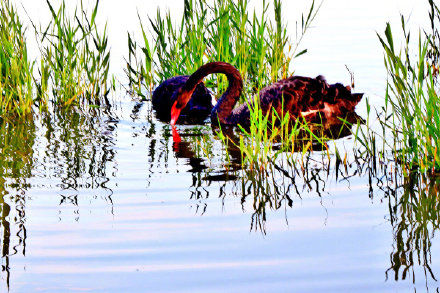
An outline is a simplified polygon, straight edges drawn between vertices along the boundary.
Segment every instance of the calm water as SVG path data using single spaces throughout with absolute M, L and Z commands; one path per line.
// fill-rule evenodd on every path
M 246 292 L 250 291 L 299 292 L 407 292 L 438 292 L 440 267 L 438 231 L 440 211 L 421 207 L 437 206 L 440 179 L 432 179 L 422 188 L 407 180 L 403 186 L 396 186 L 390 175 L 372 174 L 368 165 L 353 165 L 346 171 L 324 163 L 319 153 L 313 155 L 306 173 L 275 174 L 275 179 L 268 188 L 258 189 L 245 171 L 233 171 L 237 158 L 231 149 L 232 163 L 228 164 L 220 142 L 209 125 L 180 127 L 184 142 L 173 144 L 169 125 L 156 121 L 149 104 L 135 102 L 121 91 L 115 98 L 113 113 L 96 118 L 59 113 L 20 125 L 3 124 L 0 129 L 0 205 L 1 291 L 20 292 L 161 292 Z M 386 20 L 398 23 L 400 12 L 410 15 L 415 26 L 423 24 L 424 5 L 401 1 L 335 1 L 326 2 L 313 29 L 304 41 L 310 53 L 295 62 L 296 74 L 313 75 L 324 74 L 330 82 L 340 81 L 348 84 L 350 80 L 345 64 L 355 73 L 356 88 L 379 106 L 386 82 L 382 53 L 374 31 L 383 31 Z M 153 15 L 158 3 L 134 1 L 102 3 L 102 18 L 108 20 L 113 52 L 113 66 L 117 73 L 123 65 L 127 30 L 137 31 L 136 6 L 143 13 Z M 293 27 L 297 10 L 294 1 L 287 4 L 284 14 Z M 40 1 L 23 1 L 31 17 L 38 19 L 37 7 L 45 2 Z M 335 142 L 339 148 L 351 149 L 352 139 L 348 137 Z M 180 7 L 181 1 L 162 1 L 161 7 Z M 365 106 L 360 104 L 358 114 L 365 115 Z M 127 26 L 120 26 L 127 17 Z

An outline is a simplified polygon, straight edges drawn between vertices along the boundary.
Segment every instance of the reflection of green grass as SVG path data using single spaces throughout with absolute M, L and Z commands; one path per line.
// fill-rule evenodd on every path
M 234 195 L 241 199 L 244 211 L 248 206 L 252 215 L 251 220 L 251 230 L 258 230 L 266 234 L 266 222 L 270 213 L 283 208 L 291 208 L 295 199 L 309 193 L 315 193 L 319 196 L 324 192 L 327 179 L 331 173 L 331 165 L 326 163 L 328 157 L 324 152 L 322 156 L 315 157 L 316 161 L 310 159 L 309 155 L 279 151 L 277 159 L 264 158 L 263 152 L 255 151 L 255 157 L 259 160 L 271 160 L 265 162 L 264 168 L 260 168 L 259 161 L 250 162 L 240 148 L 239 141 L 248 140 L 239 129 L 225 128 L 218 133 L 219 141 L 213 140 L 204 136 L 183 134 L 181 142 L 173 146 L 176 157 L 190 159 L 185 163 L 190 165 L 193 176 L 191 199 L 197 201 L 197 208 L 202 210 L 202 214 L 206 209 L 207 205 L 202 194 L 206 192 L 206 200 L 209 196 L 206 187 L 216 182 L 220 183 L 219 198 L 223 199 L 227 196 Z M 280 142 L 273 141 L 275 148 L 279 147 Z M 334 166 L 339 166 L 346 163 L 338 163 Z M 307 139 L 305 145 L 311 140 Z M 299 158 L 300 164 L 296 164 Z M 293 148 L 299 149 L 299 146 Z
M 7 1 L 2 1 L 0 5 L 0 98 L 0 117 L 8 116 L 25 116 L 32 112 L 33 99 L 32 92 L 32 69 L 33 65 L 28 59 L 26 42 L 25 41 L 25 31 L 21 22 L 13 6 Z
M 0 233 L 1 237 L 0 242 L 0 249 L 3 262 L 1 275 L 2 279 L 9 288 L 10 274 L 10 267 L 9 265 L 10 257 L 18 253 L 22 249 L 24 254 L 26 243 L 26 202 L 27 198 L 26 191 L 30 186 L 29 178 L 33 176 L 32 172 L 35 166 L 34 155 L 34 146 L 36 138 L 36 127 L 31 119 L 27 119 L 23 121 L 9 122 L 4 121 L 0 123 Z
M 0 123 L 0 178 L 4 179 L 7 178 L 12 178 L 18 181 L 13 183 L 15 184 L 19 183 L 30 177 L 33 164 L 33 147 L 36 135 L 35 134 L 35 126 L 31 119 L 23 123 L 18 123 L 6 122 Z M 4 185 L 1 189 L 4 190 Z
M 68 190 L 78 190 L 84 188 L 109 190 L 107 184 L 110 180 L 111 175 L 109 169 L 114 159 L 116 152 L 113 148 L 113 144 L 111 132 L 114 126 L 112 122 L 107 123 L 101 117 L 97 118 L 92 115 L 86 115 L 83 113 L 78 113 L 72 109 L 65 109 L 63 108 L 54 110 L 54 115 L 46 115 L 42 122 L 45 129 L 45 138 L 47 141 L 45 148 L 45 159 L 47 164 L 54 166 L 53 170 L 44 172 L 48 177 L 53 175 L 49 172 L 54 172 L 61 182 L 60 188 Z
M 249 0 L 232 1 L 210 0 L 197 1 L 187 0 L 184 3 L 184 12 L 179 26 L 174 24 L 169 13 L 164 16 L 159 10 L 155 20 L 150 20 L 154 37 L 154 45 L 151 45 L 145 27 L 141 24 L 143 39 L 140 57 L 137 52 L 138 46 L 132 37 L 128 35 L 129 51 L 127 66 L 127 73 L 133 90 L 139 95 L 143 96 L 142 89 L 151 90 L 155 84 L 173 76 L 190 74 L 203 64 L 212 61 L 222 61 L 230 63 L 237 67 L 242 75 L 246 86 L 245 93 L 254 93 L 266 85 L 279 79 L 290 75 L 290 64 L 293 57 L 303 54 L 305 50 L 298 52 L 298 46 L 301 39 L 315 17 L 319 7 L 315 6 L 313 1 L 307 15 L 303 16 L 301 27 L 297 40 L 293 42 L 287 34 L 286 25 L 282 19 L 282 6 L 280 0 L 273 0 L 273 19 L 269 14 L 269 5 L 266 0 L 262 0 L 263 10 L 260 16 L 249 11 Z M 208 86 L 215 87 L 218 93 L 225 89 L 227 81 L 223 75 L 207 81 Z
M 400 196 L 395 193 L 389 193 L 397 196 L 390 198 L 390 204 L 391 222 L 394 229 L 394 251 L 390 256 L 391 266 L 387 273 L 393 270 L 395 280 L 410 278 L 414 278 L 414 266 L 417 264 L 421 265 L 425 271 L 425 275 L 430 277 L 436 280 L 435 273 L 431 268 L 431 253 L 432 239 L 440 227 L 440 203 L 438 196 L 440 189 L 440 181 L 438 177 L 429 177 L 415 173 L 403 179 L 403 192 Z

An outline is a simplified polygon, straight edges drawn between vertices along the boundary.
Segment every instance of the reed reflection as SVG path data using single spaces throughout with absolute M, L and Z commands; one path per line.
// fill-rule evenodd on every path
M 190 188 L 190 199 L 195 202 L 196 211 L 202 214 L 206 211 L 207 207 L 206 201 L 210 196 L 208 187 L 215 182 L 220 185 L 218 198 L 224 200 L 229 194 L 241 198 L 242 207 L 244 211 L 251 206 L 252 212 L 250 229 L 266 233 L 267 212 L 293 207 L 294 198 L 301 198 L 305 195 L 316 195 L 321 197 L 326 189 L 326 185 L 330 175 L 330 165 L 322 164 L 327 158 L 324 153 L 318 158 L 323 162 L 314 161 L 314 156 L 305 155 L 301 152 L 307 144 L 308 151 L 323 151 L 323 145 L 319 143 L 313 143 L 309 145 L 310 140 L 299 140 L 295 147 L 297 152 L 293 154 L 280 155 L 276 159 L 270 160 L 263 166 L 251 168 L 244 163 L 244 154 L 239 147 L 240 139 L 234 128 L 222 129 L 222 134 L 228 138 L 226 144 L 219 143 L 220 138 L 215 136 L 219 129 L 213 129 L 215 139 L 209 138 L 198 130 L 190 133 L 181 132 L 181 142 L 174 142 L 173 147 L 176 157 L 186 159 L 186 164 L 192 167 L 187 171 L 192 173 L 193 182 Z M 350 129 L 345 125 L 334 125 L 334 127 L 326 127 L 324 135 L 341 138 L 351 134 Z M 274 148 L 278 147 L 275 143 Z
M 168 147 L 171 135 L 168 125 L 160 123 L 154 119 L 154 115 L 151 103 L 136 102 L 131 111 L 130 118 L 133 123 L 132 128 L 132 136 L 135 137 L 142 135 L 147 138 L 146 147 L 146 154 L 148 158 L 147 167 L 148 173 L 147 171 L 146 188 L 150 186 L 152 178 L 155 174 L 159 174 L 168 173 L 168 161 L 173 152 L 173 150 Z
M 436 272 L 432 268 L 431 250 L 435 235 L 440 227 L 440 204 L 439 200 L 440 190 L 440 179 L 439 174 L 432 173 L 428 174 L 415 171 L 403 171 L 401 165 L 392 158 L 378 157 L 374 154 L 365 154 L 358 151 L 355 156 L 352 168 L 356 169 L 353 176 L 364 176 L 368 178 L 370 199 L 376 197 L 388 203 L 389 213 L 389 221 L 393 230 L 393 250 L 390 254 L 390 266 L 385 273 L 387 281 L 391 276 L 395 281 L 408 280 L 415 283 L 420 274 L 419 269 L 423 269 L 423 278 L 427 283 L 430 279 L 437 281 Z
M 390 220 L 393 227 L 393 238 L 394 240 L 393 251 L 390 255 L 391 267 L 386 271 L 386 276 L 393 275 L 395 280 L 402 280 L 409 279 L 414 283 L 416 280 L 416 270 L 418 266 L 422 267 L 424 272 L 424 276 L 426 280 L 431 278 L 437 281 L 436 274 L 431 267 L 432 262 L 431 255 L 432 242 L 440 227 L 440 203 L 439 199 L 440 191 L 440 177 L 437 175 L 433 176 L 424 174 L 413 173 L 408 176 L 403 178 L 402 184 L 397 191 L 392 189 L 389 193 Z
M 206 138 L 203 134 L 184 134 L 180 143 L 174 143 L 173 148 L 177 158 L 185 158 L 187 163 L 191 168 L 187 171 L 192 174 L 193 182 L 189 189 L 190 200 L 194 202 L 196 212 L 203 215 L 208 207 L 207 200 L 210 196 L 210 187 L 214 182 L 219 184 L 218 199 L 223 202 L 229 196 L 235 196 L 241 199 L 243 210 L 251 208 L 250 229 L 265 234 L 269 211 L 285 211 L 294 207 L 295 199 L 312 196 L 322 197 L 328 193 L 328 187 L 330 183 L 350 185 L 352 179 L 362 179 L 368 183 L 366 193 L 370 198 L 385 198 L 389 200 L 390 222 L 393 228 L 394 249 L 390 256 L 391 267 L 386 270 L 387 279 L 392 274 L 396 281 L 411 278 L 415 283 L 418 267 L 423 269 L 425 279 L 437 280 L 436 274 L 431 267 L 431 252 L 432 242 L 440 225 L 440 177 L 415 174 L 405 177 L 395 161 L 366 155 L 357 149 L 349 159 L 336 149 L 331 157 L 317 145 L 314 152 L 303 157 L 299 151 L 295 156 L 285 155 L 270 163 L 263 168 L 242 168 L 242 154 L 236 143 L 227 144 L 226 149 L 213 151 L 217 147 L 215 140 Z M 236 134 L 232 131 L 227 134 L 231 141 L 237 140 Z M 337 131 L 342 137 L 352 132 Z M 218 153 L 223 154 L 223 159 L 219 160 Z M 286 224 L 288 219 L 286 214 Z
M 54 115 L 47 115 L 43 120 L 44 136 L 46 140 L 45 148 L 42 160 L 45 162 L 39 172 L 42 177 L 59 179 L 60 183 L 57 184 L 62 190 L 77 191 L 81 189 L 94 190 L 98 189 L 104 190 L 107 196 L 111 196 L 112 192 L 111 187 L 107 185 L 111 177 L 115 177 L 117 171 L 115 161 L 115 130 L 119 121 L 108 116 L 89 116 L 73 112 L 67 113 L 61 111 L 56 111 Z M 69 195 L 67 196 L 62 196 L 60 204 L 67 203 L 77 205 L 78 201 L 75 195 Z
M 34 167 L 34 148 L 36 137 L 36 126 L 31 119 L 19 123 L 15 123 L 4 120 L 0 122 L 0 214 L 1 240 L 2 273 L 8 289 L 10 284 L 10 257 L 17 254 L 26 255 L 26 241 L 27 237 L 26 228 L 26 192 L 30 185 L 29 180 L 32 175 L 32 171 Z
M 89 116 L 83 113 L 65 112 L 57 110 L 53 115 L 48 114 L 41 119 L 28 119 L 24 122 L 16 123 L 3 120 L 0 124 L 0 212 L 2 271 L 8 289 L 11 271 L 10 257 L 17 254 L 26 255 L 26 209 L 27 189 L 38 186 L 47 188 L 54 187 L 60 188 L 59 195 L 59 205 L 76 205 L 75 220 L 79 221 L 78 195 L 82 190 L 100 192 L 104 194 L 104 200 L 112 205 L 111 196 L 113 192 L 109 183 L 110 179 L 116 176 L 117 169 L 115 160 L 116 152 L 114 147 L 115 133 L 118 121 L 107 115 Z

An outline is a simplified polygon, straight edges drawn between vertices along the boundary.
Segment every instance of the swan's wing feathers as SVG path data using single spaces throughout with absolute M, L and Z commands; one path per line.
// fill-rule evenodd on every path
M 264 89 L 260 93 L 260 97 L 263 105 L 269 104 L 269 102 L 273 102 L 273 107 L 280 113 L 282 109 L 285 112 L 289 111 L 291 115 L 296 117 L 299 116 L 302 111 L 307 111 L 313 108 L 319 109 L 324 98 L 328 85 L 323 77 L 314 78 L 298 76 L 292 76 L 292 77 L 279 81 Z

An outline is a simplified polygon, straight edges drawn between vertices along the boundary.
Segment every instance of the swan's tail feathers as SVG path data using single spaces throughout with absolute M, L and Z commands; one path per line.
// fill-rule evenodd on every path
M 341 84 L 337 84 L 331 85 L 328 91 L 329 97 L 330 99 L 327 100 L 327 102 L 336 104 L 340 109 L 342 113 L 346 112 L 350 112 L 354 111 L 356 106 L 361 100 L 363 96 L 363 93 L 351 93 L 351 89 L 349 86 L 345 87 Z M 331 98 L 333 95 L 333 99 Z
M 360 101 L 362 97 L 362 94 L 353 94 L 350 99 L 343 99 L 337 100 L 337 102 L 335 105 L 337 109 L 335 112 L 340 112 L 337 114 L 342 114 L 350 112 L 354 112 L 356 107 Z
M 322 119 L 328 120 L 339 117 L 344 118 L 348 114 L 354 112 L 357 104 L 362 100 L 363 94 L 359 93 L 352 94 L 348 91 L 336 91 L 336 95 L 332 98 L 331 98 L 326 101 L 324 101 L 320 108 L 320 112 Z
M 363 96 L 363 93 L 357 93 L 353 94 L 350 94 L 350 96 L 346 98 L 339 100 L 341 101 L 336 103 L 339 104 L 341 108 L 341 111 L 351 112 L 355 111 L 355 108 L 357 105 L 361 100 Z
M 356 103 L 356 104 L 360 102 L 364 94 L 362 93 L 354 93 L 356 94 L 352 94 L 352 96 L 354 100 Z

